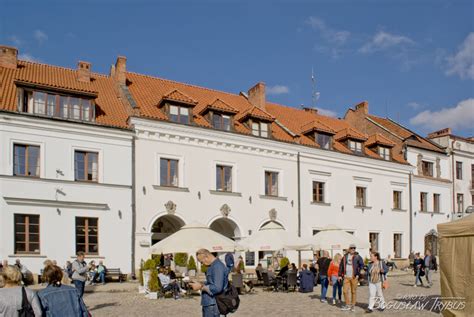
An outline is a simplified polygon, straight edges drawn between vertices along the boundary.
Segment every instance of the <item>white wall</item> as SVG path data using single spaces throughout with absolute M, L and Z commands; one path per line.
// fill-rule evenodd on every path
M 120 268 L 125 272 L 131 272 L 131 192 L 131 132 L 125 131 L 18 115 L 0 114 L 1 147 L 4 151 L 0 157 L 0 173 L 1 205 L 0 222 L 1 229 L 0 258 L 13 262 L 17 257 L 35 273 L 39 272 L 45 259 L 56 259 L 61 267 L 67 260 L 71 260 L 75 253 L 75 217 L 99 217 L 99 255 L 93 259 L 102 259 L 107 266 Z M 14 255 L 14 217 L 16 213 L 40 215 L 40 255 Z M 41 154 L 41 170 L 39 179 L 13 176 L 13 146 L 14 142 L 39 145 Z M 99 183 L 74 182 L 74 148 L 99 152 Z

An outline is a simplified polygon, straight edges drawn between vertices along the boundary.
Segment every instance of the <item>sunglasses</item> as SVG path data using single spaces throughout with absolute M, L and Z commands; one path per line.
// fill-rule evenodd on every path
M 354 247 L 349 248 L 352 250 L 353 250 L 357 249 Z

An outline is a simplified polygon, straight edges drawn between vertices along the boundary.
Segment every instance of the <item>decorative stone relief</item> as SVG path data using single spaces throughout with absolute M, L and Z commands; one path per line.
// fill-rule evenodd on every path
M 176 204 L 172 201 L 171 200 L 169 201 L 164 205 L 168 214 L 175 214 L 176 210 Z
M 422 159 L 424 157 L 420 154 L 418 154 L 417 159 L 417 165 L 418 175 L 422 175 L 423 174 L 422 167 Z
M 229 213 L 230 215 L 231 208 L 226 204 L 224 204 L 220 209 L 221 213 L 224 217 L 228 217 Z
M 269 212 L 269 216 L 270 220 L 275 221 L 277 218 L 277 210 L 273 208 L 273 210 L 272 208 Z
M 436 176 L 437 178 L 441 178 L 441 172 L 440 159 L 438 156 L 436 159 Z

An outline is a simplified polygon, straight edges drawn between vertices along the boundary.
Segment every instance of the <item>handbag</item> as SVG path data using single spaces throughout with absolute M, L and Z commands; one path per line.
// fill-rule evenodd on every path
M 21 317 L 35 317 L 35 314 L 33 309 L 30 303 L 29 303 L 25 289 L 25 287 L 22 287 L 22 300 L 21 309 L 18 310 L 18 316 Z

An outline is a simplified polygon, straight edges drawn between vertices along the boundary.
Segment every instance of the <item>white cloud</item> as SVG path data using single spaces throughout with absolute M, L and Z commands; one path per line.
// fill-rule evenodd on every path
M 409 107 L 415 110 L 416 110 L 422 107 L 422 105 L 416 102 L 410 102 L 406 105 Z
M 47 40 L 48 40 L 48 35 L 44 32 L 38 29 L 34 31 L 34 37 L 40 44 Z
M 31 54 L 27 53 L 23 53 L 18 55 L 18 59 L 26 61 L 34 62 L 38 62 L 40 61 L 39 59 L 32 56 Z
M 472 128 L 474 113 L 474 98 L 470 98 L 459 102 L 456 106 L 449 108 L 444 108 L 438 111 L 433 111 L 427 110 L 417 114 L 416 116 L 410 119 L 410 124 L 417 125 L 434 130 L 448 127 L 455 128 Z
M 383 31 L 378 31 L 373 37 L 370 41 L 363 45 L 358 51 L 365 54 L 373 53 L 373 52 L 386 50 L 390 48 L 401 47 L 412 45 L 416 44 L 413 40 L 408 37 L 400 35 L 393 34 Z
M 474 32 L 471 32 L 466 38 L 460 47 L 455 55 L 447 57 L 447 63 L 448 63 L 446 71 L 445 70 L 446 75 L 457 75 L 463 79 L 474 79 Z
M 337 30 L 330 27 L 321 19 L 316 17 L 309 17 L 306 22 L 314 30 L 319 32 L 324 39 L 334 44 L 338 45 L 342 45 L 347 42 L 350 37 L 351 33 L 345 30 Z
M 22 40 L 18 37 L 14 35 L 13 35 L 8 38 L 8 39 L 14 46 L 18 47 L 22 45 L 23 44 L 23 40 Z
M 269 95 L 273 95 L 288 94 L 290 91 L 288 87 L 283 85 L 273 85 L 275 86 L 270 86 L 266 88 L 266 93 Z
M 317 107 L 318 113 L 322 115 L 333 117 L 337 117 L 337 113 L 334 111 L 327 109 Z

